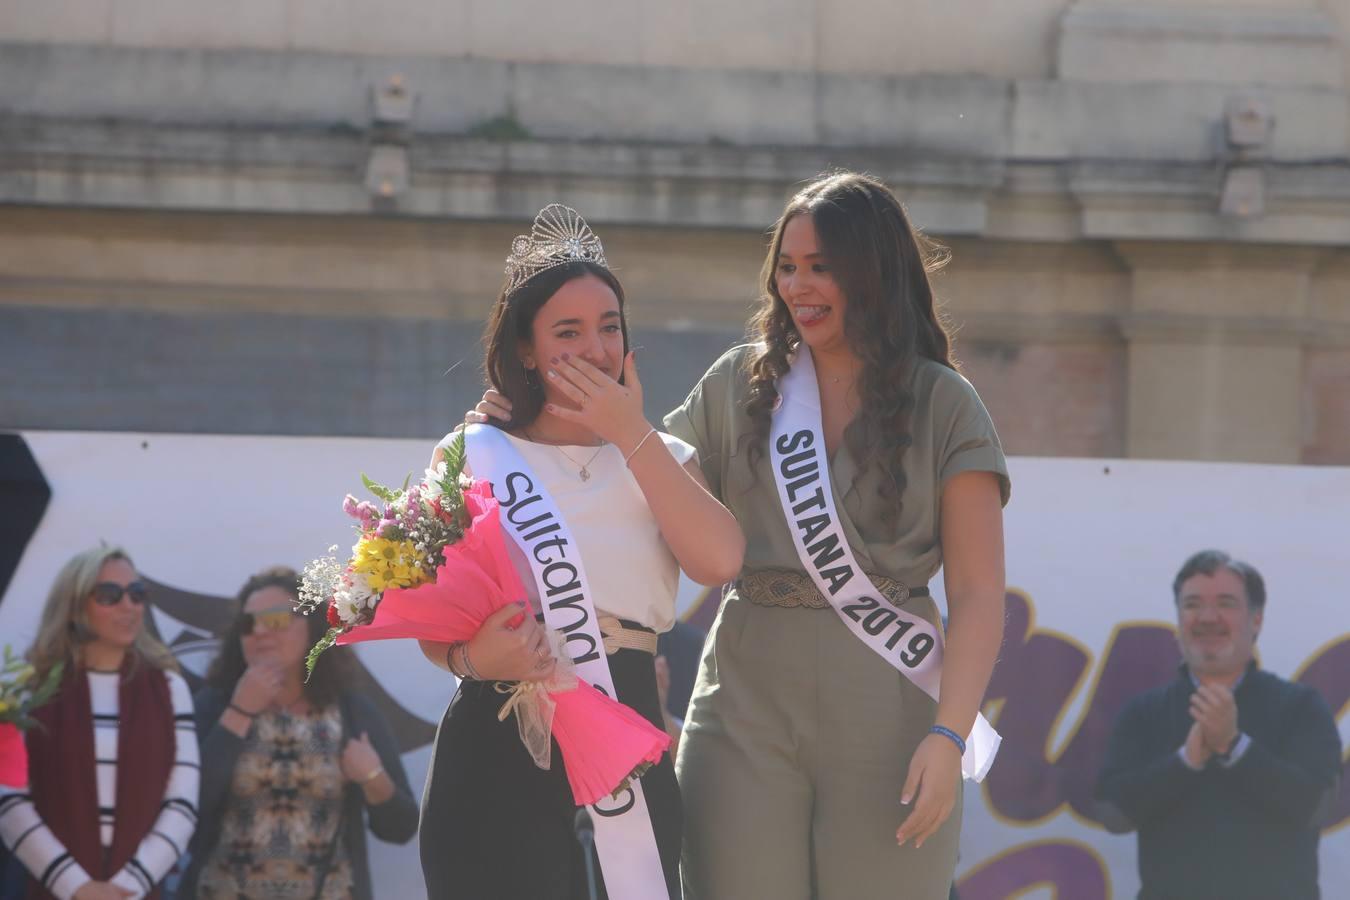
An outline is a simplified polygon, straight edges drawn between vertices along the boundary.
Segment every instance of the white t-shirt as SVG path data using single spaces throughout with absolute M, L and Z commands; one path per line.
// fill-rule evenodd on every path
M 504 432 L 556 501 L 577 543 L 597 610 L 665 633 L 674 625 L 679 566 L 661 535 L 645 497 L 617 446 L 561 446 L 533 443 Z M 536 614 L 542 610 L 530 566 L 515 542 L 508 537 L 505 543 Z M 695 457 L 695 448 L 677 437 L 658 432 L 666 447 L 682 466 Z M 591 477 L 584 481 L 579 474 L 584 463 Z M 439 445 L 444 446 L 455 437 L 452 432 Z

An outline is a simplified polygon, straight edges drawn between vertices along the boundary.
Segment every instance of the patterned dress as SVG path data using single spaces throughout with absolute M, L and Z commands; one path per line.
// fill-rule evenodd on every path
M 220 839 L 204 867 L 199 884 L 199 897 L 223 900 L 310 900 L 315 896 L 316 881 L 339 830 L 345 783 L 339 763 L 343 740 L 341 717 L 336 705 L 318 711 L 265 713 L 256 718 L 234 771 L 230 795 L 226 803 Z M 322 900 L 340 900 L 352 896 L 353 880 L 350 862 L 343 847 L 335 847 L 322 892 Z

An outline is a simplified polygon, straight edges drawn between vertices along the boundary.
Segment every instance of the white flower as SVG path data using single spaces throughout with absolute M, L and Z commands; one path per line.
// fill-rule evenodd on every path
M 360 607 L 352 598 L 345 587 L 338 590 L 334 597 L 334 606 L 342 622 L 346 625 L 352 625 L 360 612 Z
M 425 469 L 421 492 L 428 501 L 440 496 L 443 492 L 441 488 L 441 482 L 447 474 L 447 464 L 442 460 L 433 467 L 429 467 Z
M 350 582 L 346 587 L 347 596 L 357 608 L 374 608 L 378 601 L 379 597 L 369 584 L 367 576 L 363 573 L 351 572 L 350 577 Z
M 329 555 L 314 560 L 304 568 L 297 607 L 303 611 L 309 612 L 322 607 L 341 585 L 344 564 L 340 563 L 332 554 L 338 549 L 335 545 L 328 549 Z
M 373 609 L 379 601 L 379 596 L 370 586 L 366 575 L 355 572 L 348 572 L 344 577 L 342 583 L 333 595 L 334 605 L 340 618 L 344 624 L 351 625 L 362 616 L 362 611 L 368 608 Z

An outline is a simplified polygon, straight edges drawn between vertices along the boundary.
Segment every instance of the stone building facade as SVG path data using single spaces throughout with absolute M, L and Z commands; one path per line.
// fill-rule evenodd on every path
M 917 223 L 953 249 L 953 264 L 938 280 L 965 369 L 990 405 L 1010 453 L 1350 465 L 1350 0 L 1042 0 L 891 3 L 874 0 L 577 0 L 566 4 L 504 0 L 245 0 L 224 6 L 195 0 L 0 0 L 0 427 L 425 436 L 440 434 L 480 392 L 477 339 L 510 240 L 544 203 L 561 199 L 588 215 L 625 283 L 652 415 L 676 403 L 718 351 L 736 340 L 756 290 L 767 230 L 796 183 L 832 165 L 869 170 L 896 187 Z

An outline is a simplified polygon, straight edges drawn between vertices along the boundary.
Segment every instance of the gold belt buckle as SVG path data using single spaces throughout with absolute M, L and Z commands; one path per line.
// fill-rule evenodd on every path
M 893 582 L 896 585 L 895 596 L 886 595 L 891 604 L 896 607 L 900 607 L 910 599 L 912 595 L 911 590 L 908 585 L 898 582 Z

